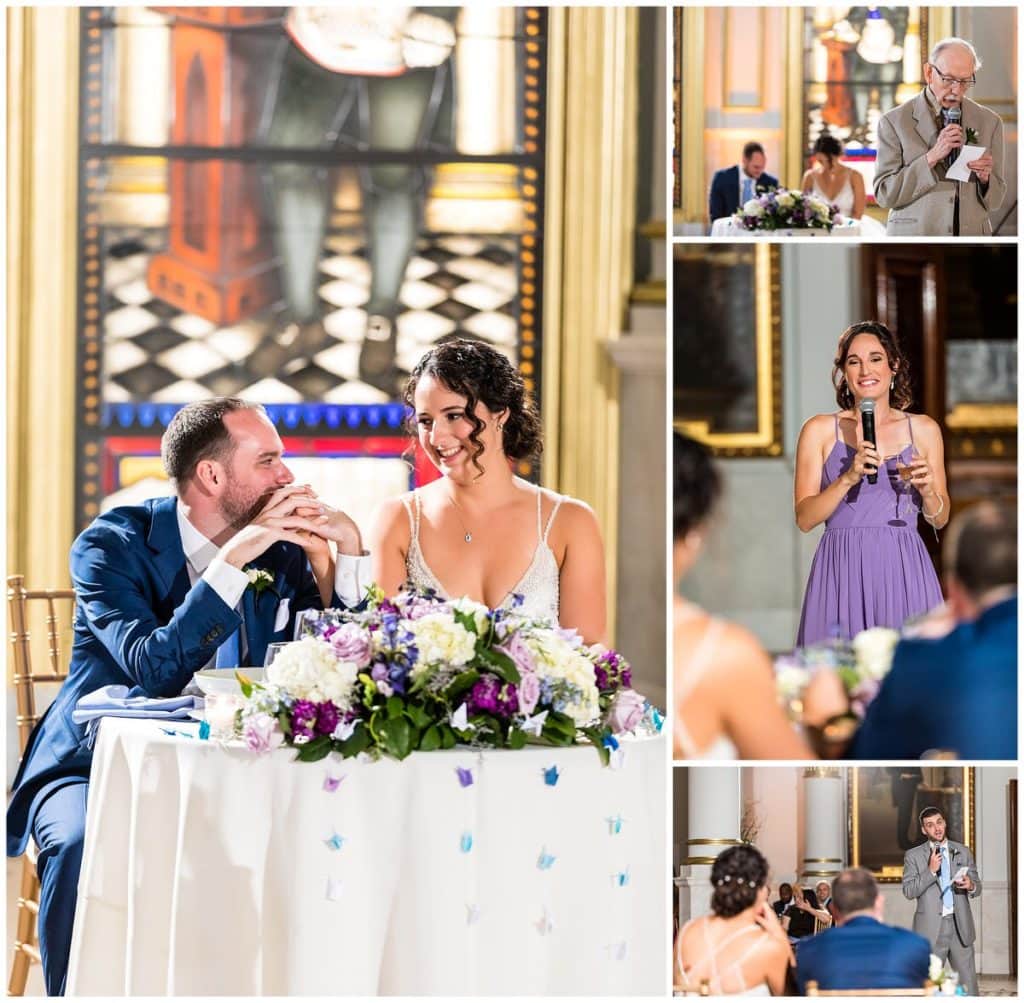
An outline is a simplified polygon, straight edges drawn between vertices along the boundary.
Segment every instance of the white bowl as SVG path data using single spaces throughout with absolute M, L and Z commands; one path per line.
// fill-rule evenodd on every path
M 241 688 L 236 676 L 236 671 L 240 671 L 253 682 L 263 682 L 265 678 L 265 669 L 253 667 L 244 667 L 239 669 L 231 668 L 225 668 L 201 670 L 194 675 L 194 680 L 204 694 L 241 694 Z

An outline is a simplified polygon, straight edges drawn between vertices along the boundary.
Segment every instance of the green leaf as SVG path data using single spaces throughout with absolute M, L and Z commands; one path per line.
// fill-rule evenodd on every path
M 575 723 L 565 715 L 555 712 L 550 714 L 545 721 L 542 731 L 542 736 L 554 745 L 561 746 L 571 745 L 575 741 L 576 731 Z
M 387 714 L 388 718 L 393 719 L 400 717 L 404 709 L 404 703 L 400 697 L 392 695 L 386 701 Z
M 475 668 L 458 674 L 449 685 L 445 693 L 446 698 L 452 702 L 455 703 L 459 697 L 470 690 L 480 678 L 480 674 Z
M 419 748 L 422 751 L 433 751 L 439 749 L 442 744 L 442 738 L 440 730 L 436 725 L 431 725 L 423 734 L 420 741 Z
M 442 723 L 438 726 L 440 731 L 442 748 L 447 750 L 454 748 L 457 744 L 457 738 L 453 729 L 447 724 Z
M 524 748 L 527 743 L 528 734 L 520 729 L 512 728 L 509 733 L 508 738 L 508 747 L 513 750 L 518 750 Z
M 422 730 L 432 723 L 433 717 L 421 704 L 407 704 L 405 708 L 405 715 L 418 730 Z
M 246 699 L 250 698 L 253 690 L 253 682 L 250 678 L 240 671 L 236 669 L 235 675 L 241 689 L 242 694 Z
M 455 621 L 462 626 L 468 631 L 474 635 L 478 634 L 475 617 L 473 614 L 462 611 L 454 610 L 453 614 Z
M 489 669 L 501 678 L 506 683 L 518 684 L 521 678 L 520 674 L 512 660 L 504 653 L 488 649 L 480 652 L 481 660 L 485 662 Z
M 366 725 L 360 722 L 356 726 L 349 738 L 336 744 L 337 751 L 345 758 L 351 758 L 368 749 L 372 744 L 372 737 Z
M 414 750 L 417 735 L 404 715 L 396 718 L 390 718 L 382 722 L 379 730 L 380 736 L 380 745 L 384 752 L 400 760 L 404 759 Z
M 610 762 L 610 751 L 608 747 L 604 745 L 603 739 L 608 734 L 607 730 L 594 727 L 583 729 L 583 733 L 595 748 L 597 750 L 603 766 L 608 766 Z
M 282 732 L 288 740 L 292 737 L 292 732 L 290 715 L 287 710 L 282 710 L 276 717 Z
M 329 736 L 321 735 L 298 747 L 297 761 L 306 762 L 316 762 L 326 757 L 332 750 L 332 744 Z

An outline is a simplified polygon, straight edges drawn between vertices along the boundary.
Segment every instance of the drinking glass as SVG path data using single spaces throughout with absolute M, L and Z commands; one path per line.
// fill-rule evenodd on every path
M 295 642 L 272 642 L 267 647 L 263 664 L 265 669 L 269 667 L 285 648 Z
M 215 692 L 206 694 L 204 709 L 204 717 L 210 725 L 211 737 L 223 739 L 232 737 L 235 729 L 236 713 L 242 706 L 243 702 L 240 694 L 232 693 L 220 693 Z

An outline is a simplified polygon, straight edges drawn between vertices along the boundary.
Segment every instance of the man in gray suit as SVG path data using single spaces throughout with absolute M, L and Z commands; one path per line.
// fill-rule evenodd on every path
M 938 808 L 928 807 L 921 812 L 919 818 L 922 832 L 928 841 L 909 850 L 905 853 L 902 889 L 906 898 L 918 900 L 912 928 L 928 939 L 933 953 L 943 960 L 948 959 L 968 995 L 979 995 L 974 959 L 975 927 L 968 899 L 981 894 L 981 882 L 972 854 L 967 847 L 946 838 L 946 822 Z
M 926 86 L 919 95 L 886 113 L 879 121 L 874 190 L 878 205 L 888 209 L 887 234 L 891 236 L 964 236 L 992 235 L 989 214 L 1001 206 L 1008 189 L 1003 175 L 1003 126 L 998 114 L 966 98 L 966 93 L 973 84 L 981 62 L 970 42 L 957 38 L 949 38 L 936 43 L 924 68 Z M 968 182 L 947 179 L 946 172 L 964 145 L 983 146 L 985 152 L 965 165 L 973 172 Z M 959 122 L 949 120 L 958 112 Z

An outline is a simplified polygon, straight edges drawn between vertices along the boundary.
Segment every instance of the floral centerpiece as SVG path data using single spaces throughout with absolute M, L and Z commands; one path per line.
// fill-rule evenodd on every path
M 928 979 L 935 986 L 938 993 L 942 995 L 954 995 L 967 996 L 965 988 L 959 984 L 959 976 L 948 967 L 944 961 L 934 954 L 930 954 Z
M 444 600 L 429 592 L 404 591 L 392 599 L 373 588 L 361 612 L 329 610 L 304 618 L 301 639 L 285 647 L 270 665 L 264 683 L 254 683 L 240 674 L 245 703 L 238 716 L 238 731 L 252 750 L 263 751 L 286 744 L 297 747 L 301 761 L 317 761 L 333 751 L 347 758 L 363 753 L 404 758 L 412 752 L 451 748 L 459 744 L 518 749 L 530 742 L 564 747 L 584 738 L 596 746 L 605 764 L 619 744 L 615 735 L 635 730 L 643 721 L 658 731 L 662 718 L 631 686 L 631 667 L 618 652 L 584 645 L 579 635 L 543 620 L 519 616 L 514 611 L 492 610 L 468 599 Z
M 768 231 L 787 229 L 832 229 L 839 215 L 837 208 L 818 197 L 795 190 L 779 188 L 761 194 L 747 201 L 735 213 L 733 218 L 741 228 L 753 231 L 761 230 Z
M 858 718 L 862 719 L 870 702 L 875 698 L 883 680 L 891 668 L 893 653 L 900 636 L 898 632 L 888 628 L 876 627 L 859 632 L 852 640 L 837 640 L 796 649 L 793 653 L 775 658 L 776 691 L 793 716 L 799 720 L 802 709 L 803 694 L 815 672 L 822 669 L 829 669 L 835 672 L 842 683 L 849 699 L 851 712 Z

